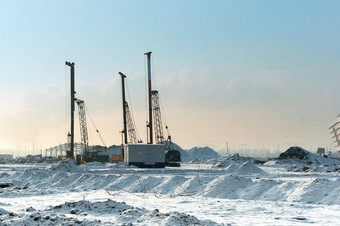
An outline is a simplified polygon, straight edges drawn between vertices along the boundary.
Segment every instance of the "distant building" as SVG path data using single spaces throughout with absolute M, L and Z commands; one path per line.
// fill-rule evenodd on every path
M 318 148 L 317 150 L 317 154 L 320 155 L 324 155 L 325 153 L 325 148 Z
M 13 155 L 9 154 L 0 154 L 0 159 L 13 159 Z
M 331 132 L 330 133 L 332 137 L 335 148 L 337 152 L 340 151 L 340 114 L 338 114 L 336 118 L 333 122 L 331 126 L 329 128 Z

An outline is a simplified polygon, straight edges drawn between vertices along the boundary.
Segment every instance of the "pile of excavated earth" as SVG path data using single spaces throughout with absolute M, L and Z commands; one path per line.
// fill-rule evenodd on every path
M 339 172 L 340 168 L 340 163 L 338 160 L 325 157 L 313 154 L 310 152 L 300 147 L 291 147 L 286 151 L 280 154 L 279 158 L 275 161 L 280 164 L 289 164 L 286 168 L 287 171 L 300 172 Z

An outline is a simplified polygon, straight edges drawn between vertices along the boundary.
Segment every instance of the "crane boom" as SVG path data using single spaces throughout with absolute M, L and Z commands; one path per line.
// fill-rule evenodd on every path
M 137 137 L 136 132 L 132 118 L 129 108 L 128 104 L 129 103 L 125 102 L 125 111 L 126 115 L 127 129 L 129 137 L 130 142 L 136 144 L 137 142 Z
M 168 135 L 168 136 L 167 140 L 164 139 L 164 135 L 163 131 L 161 113 L 159 97 L 159 94 L 157 90 L 153 90 L 152 93 L 152 110 L 153 114 L 154 124 L 155 139 L 156 143 L 164 143 L 166 144 L 166 148 L 165 157 L 166 166 L 179 167 L 180 165 L 181 159 L 181 155 L 179 151 L 174 149 L 173 145 L 169 131 L 168 126 L 165 127 L 167 131 Z
M 77 99 L 75 100 L 78 106 L 79 118 L 80 128 L 81 140 L 84 145 L 84 154 L 83 152 L 84 160 L 86 161 L 89 155 L 88 138 L 88 132 L 87 127 L 85 110 L 84 101 L 79 99 Z
M 152 109 L 154 122 L 154 126 L 155 138 L 156 143 L 162 143 L 166 140 L 164 140 L 164 136 L 162 124 L 161 114 L 159 100 L 159 95 L 157 90 L 153 90 L 151 91 L 152 95 Z

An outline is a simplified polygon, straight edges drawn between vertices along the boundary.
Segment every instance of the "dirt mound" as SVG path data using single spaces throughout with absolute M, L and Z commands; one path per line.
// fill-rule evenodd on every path
M 321 165 L 319 164 L 328 165 L 333 165 L 331 164 L 339 165 L 340 161 L 336 160 L 337 159 L 326 158 L 322 156 L 319 156 L 308 151 L 300 147 L 291 147 L 286 151 L 280 154 L 279 159 L 280 160 L 291 160 L 296 161 L 294 160 L 299 160 L 299 162 L 303 162 L 309 164 L 314 164 Z
M 316 155 L 300 147 L 290 147 L 288 150 L 280 154 L 278 164 L 289 164 L 286 169 L 286 171 L 301 172 L 338 172 L 340 167 L 340 161 L 336 160 L 337 159 L 326 158 L 322 156 Z
M 279 155 L 279 159 L 301 159 L 301 160 L 305 159 L 309 159 L 310 153 L 307 151 L 301 148 L 302 147 L 291 147 L 287 150 Z

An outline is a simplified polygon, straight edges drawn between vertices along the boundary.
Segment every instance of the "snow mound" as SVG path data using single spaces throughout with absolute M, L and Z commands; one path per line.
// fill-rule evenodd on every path
M 340 172 L 340 166 L 338 165 L 332 164 L 334 165 L 323 165 L 307 164 L 293 164 L 286 167 L 286 171 L 297 172 L 322 172 L 326 173 L 333 172 Z
M 1 222 L 0 224 L 3 225 L 2 222 L 3 222 L 9 219 L 13 219 L 13 218 L 17 217 L 17 214 L 16 214 L 12 212 L 7 211 L 1 208 L 0 209 L 0 222 Z
M 0 209 L 0 216 L 7 214 L 9 214 L 11 213 L 1 208 Z M 1 202 L 1 204 L 2 204 L 2 203 Z
M 87 163 L 81 166 L 86 168 L 87 167 L 94 167 L 94 168 L 98 167 L 98 168 L 102 167 L 106 167 L 107 166 L 103 163 L 99 162 L 91 162 Z
M 240 165 L 236 168 L 234 172 L 236 173 L 243 174 L 266 174 L 266 172 L 261 169 L 257 166 L 250 162 L 246 162 L 241 165 Z M 228 172 L 228 168 L 229 168 L 228 166 L 227 170 Z
M 266 172 L 259 168 L 259 167 L 252 163 L 253 160 L 245 157 L 240 156 L 238 153 L 234 153 L 236 154 L 225 156 L 227 157 L 220 158 L 218 162 L 211 167 L 214 168 L 221 168 L 225 169 L 228 173 L 243 174 L 266 174 Z
M 213 166 L 213 168 L 225 168 L 225 169 L 227 173 L 240 174 L 265 174 L 267 173 L 254 164 L 250 162 L 236 163 L 231 162 L 227 160 L 223 160 L 225 161 L 221 161 Z
M 89 211 L 93 214 L 101 214 L 105 213 L 110 214 L 118 214 L 132 207 L 123 202 L 119 203 L 110 199 L 108 200 L 104 202 L 96 202 L 92 203 L 88 201 L 68 202 L 64 204 L 58 205 L 48 209 L 49 211 L 58 210 L 58 212 L 64 213 L 67 214 L 71 212 L 74 214 L 80 215 L 87 215 Z
M 237 153 L 236 153 L 232 155 L 225 156 L 224 159 L 231 161 L 238 162 L 252 162 L 253 160 L 253 159 L 241 156 Z
M 181 154 L 182 161 L 186 161 L 188 162 L 194 160 L 203 160 L 220 158 L 221 157 L 217 152 L 212 149 L 208 147 L 194 147 L 194 148 L 187 150 L 182 150 L 184 149 L 178 150 L 182 153 Z
M 124 202 L 117 202 L 109 199 L 109 200 L 102 202 L 93 202 L 86 201 L 70 202 L 52 207 L 50 207 L 43 211 L 38 211 L 33 208 L 29 208 L 25 211 L 29 212 L 24 218 L 18 217 L 15 222 L 19 224 L 21 222 L 30 225 L 114 225 L 191 225 L 218 225 L 217 223 L 209 220 L 200 220 L 193 216 L 184 213 L 172 212 L 163 214 L 157 209 L 149 210 L 128 205 Z M 99 215 L 104 216 L 101 220 L 95 220 L 95 216 Z
M 70 159 L 67 160 L 63 160 L 57 163 L 58 164 L 54 164 L 51 166 L 51 170 L 61 171 L 65 172 L 78 173 L 82 173 L 85 171 L 79 167 L 75 164 L 74 160 Z
M 105 164 L 100 162 L 90 162 L 85 164 L 88 166 L 105 166 Z
M 221 159 L 221 160 L 217 162 L 217 163 L 212 166 L 212 168 L 227 168 L 231 164 L 229 160 L 225 159 Z

